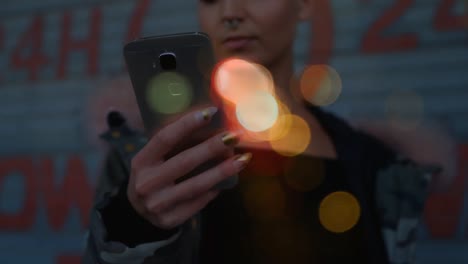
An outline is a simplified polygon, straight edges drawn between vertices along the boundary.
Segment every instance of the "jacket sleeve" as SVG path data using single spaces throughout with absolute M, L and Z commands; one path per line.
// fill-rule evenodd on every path
M 199 238 L 199 215 L 195 216 L 190 220 L 174 230 L 160 230 L 138 215 L 127 199 L 126 193 L 131 157 L 144 145 L 144 141 L 135 133 L 124 133 L 121 127 L 119 131 L 110 131 L 106 134 L 114 136 L 107 138 L 113 150 L 108 155 L 101 174 L 97 184 L 93 207 L 90 216 L 90 224 L 86 240 L 86 247 L 81 262 L 85 264 L 98 263 L 107 264 L 136 263 L 177 264 L 182 263 L 186 264 L 195 263 Z
M 125 195 L 126 183 L 123 173 L 118 164 L 115 153 L 111 153 L 109 157 L 99 183 L 95 198 L 95 203 L 91 212 L 86 248 L 82 262 L 86 264 L 97 263 L 110 264 L 133 263 L 151 263 L 166 264 L 192 263 L 195 258 L 196 251 L 195 247 L 198 240 L 198 220 L 198 215 L 175 230 L 162 230 L 158 229 L 142 218 L 133 210 Z
M 391 264 L 415 263 L 415 258 L 416 236 L 421 217 L 424 209 L 424 205 L 428 195 L 428 187 L 433 174 L 438 170 L 437 168 L 425 167 L 416 164 L 409 161 L 399 160 L 378 172 L 376 183 L 376 200 L 381 221 L 381 229 L 389 258 Z

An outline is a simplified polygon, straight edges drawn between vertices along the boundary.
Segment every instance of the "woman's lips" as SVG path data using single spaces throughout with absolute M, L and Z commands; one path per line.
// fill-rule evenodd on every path
M 237 50 L 246 48 L 253 40 L 253 38 L 251 37 L 237 37 L 235 38 L 229 38 L 224 41 L 223 44 L 225 47 L 231 50 Z

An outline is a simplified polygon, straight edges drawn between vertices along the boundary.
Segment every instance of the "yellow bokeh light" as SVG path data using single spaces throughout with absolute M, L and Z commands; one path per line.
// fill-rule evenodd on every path
M 268 252 L 268 260 L 253 262 L 254 263 L 317 263 L 314 260 L 314 251 L 310 249 L 314 246 L 314 236 L 311 236 L 307 225 L 300 221 L 288 220 L 284 221 L 273 221 L 269 222 L 265 221 L 259 223 L 253 226 L 252 231 L 252 236 L 256 249 Z
M 163 72 L 154 77 L 148 84 L 147 93 L 147 103 L 154 111 L 166 114 L 171 114 L 181 112 L 187 109 L 192 100 L 193 94 L 192 88 L 188 80 L 182 76 L 174 72 Z
M 119 131 L 113 131 L 111 135 L 112 135 L 113 138 L 119 138 L 121 135 Z
M 285 136 L 289 131 L 290 130 L 292 121 L 290 117 L 291 113 L 288 107 L 284 104 L 277 100 L 279 108 L 279 114 L 277 119 L 273 126 L 267 131 L 267 140 L 271 141 L 275 141 L 279 140 Z
M 213 80 L 214 86 L 218 94 L 223 98 L 235 104 L 243 100 L 257 90 L 265 91 L 273 95 L 274 88 L 272 76 L 264 67 L 241 59 L 229 59 L 222 62 L 218 65 L 213 73 Z
M 292 126 L 293 121 L 290 114 L 285 114 L 287 115 L 283 115 L 279 116 L 277 121 L 273 127 L 268 131 L 268 135 L 267 140 L 271 142 L 277 142 L 277 143 L 289 134 Z
M 130 143 L 129 143 L 127 144 L 126 144 L 124 148 L 125 148 L 126 152 L 134 152 L 136 148 L 134 147 L 136 146 Z
M 410 130 L 416 128 L 421 122 L 423 118 L 424 110 L 424 103 L 422 98 L 417 94 L 411 91 L 398 91 L 390 95 L 386 103 L 386 113 L 391 125 L 397 129 L 406 130 Z
M 256 90 L 249 96 L 240 101 L 236 106 L 236 116 L 240 124 L 246 129 L 250 131 L 257 132 L 266 130 L 272 127 L 276 121 L 278 117 L 279 110 L 278 105 L 274 97 L 270 94 L 264 91 Z
M 310 129 L 308 125 L 301 117 L 294 115 L 287 114 L 280 117 L 288 120 L 282 122 L 288 122 L 289 129 L 287 129 L 286 133 L 280 138 L 278 140 L 274 140 L 270 142 L 271 147 L 278 153 L 285 156 L 295 156 L 300 154 L 304 152 L 307 148 L 310 142 L 311 138 L 311 134 Z
M 302 95 L 305 100 L 312 104 L 319 106 L 324 106 L 329 105 L 335 102 L 341 93 L 342 89 L 342 84 L 341 79 L 338 73 L 332 67 L 325 65 L 313 65 L 306 68 L 303 72 L 300 79 L 300 90 Z
M 274 177 L 255 177 L 249 179 L 249 183 L 242 186 L 241 190 L 245 207 L 250 216 L 258 220 L 262 220 L 285 217 L 286 203 L 286 195 L 278 179 Z
M 322 201 L 319 208 L 319 218 L 320 222 L 324 228 L 331 232 L 338 233 L 342 233 L 347 231 L 354 227 L 358 223 L 361 213 L 361 209 L 358 201 L 353 195 L 348 192 L 341 191 L 337 191 L 330 194 L 325 197 Z

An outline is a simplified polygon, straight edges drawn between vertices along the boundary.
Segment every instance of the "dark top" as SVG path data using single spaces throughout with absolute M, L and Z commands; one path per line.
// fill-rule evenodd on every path
M 225 191 L 202 212 L 202 222 L 201 263 L 220 263 L 219 259 L 224 259 L 223 263 L 269 264 L 280 263 L 344 263 L 348 260 L 353 260 L 353 263 L 368 263 L 359 208 L 356 202 L 349 197 L 353 196 L 345 175 L 343 164 L 338 160 L 320 159 L 305 155 L 289 158 L 284 157 L 269 151 L 251 151 L 255 158 L 245 171 L 239 175 L 239 184 L 233 189 Z M 348 196 L 341 197 L 344 192 Z
M 245 149 L 239 152 L 253 152 L 253 160 L 239 176 L 239 183 L 234 189 L 223 192 L 217 199 L 208 205 L 202 213 L 202 224 L 201 263 L 219 263 L 220 258 L 225 263 L 267 264 L 282 263 L 345 263 L 351 260 L 355 263 L 373 263 L 372 258 L 384 259 L 385 255 L 373 198 L 374 180 L 378 170 L 390 163 L 394 158 L 394 154 L 372 139 L 356 133 L 335 117 L 312 107 L 311 110 L 330 136 L 339 157 L 335 160 L 309 156 L 305 154 L 293 157 L 285 157 L 268 150 L 259 150 Z M 371 148 L 381 148 L 371 158 L 361 151 Z M 376 242 L 370 248 L 368 241 Z
M 202 263 L 339 263 L 352 261 L 354 263 L 387 263 L 387 256 L 381 232 L 381 226 L 375 199 L 375 179 L 378 171 L 383 169 L 395 161 L 395 154 L 378 141 L 353 129 L 340 119 L 315 107 L 311 107 L 310 111 L 315 115 L 330 137 L 337 151 L 337 160 L 318 158 L 302 155 L 291 158 L 283 157 L 270 151 L 262 150 L 254 150 L 254 159 L 240 176 L 239 184 L 233 189 L 225 191 L 206 207 L 201 214 L 202 222 L 200 257 Z M 138 216 L 126 199 L 125 188 L 121 188 L 119 195 L 102 210 L 103 220 L 108 232 L 107 240 L 123 242 L 130 247 L 140 244 L 167 238 L 177 232 L 159 230 Z M 341 206 L 335 202 L 334 210 L 325 206 L 323 219 L 321 218 L 320 207 L 325 198 L 335 192 L 345 193 L 356 199 L 357 203 L 346 201 Z M 334 219 L 335 215 L 340 218 L 357 219 L 344 231 L 329 230 L 324 223 L 328 221 L 330 225 L 343 225 L 347 220 Z

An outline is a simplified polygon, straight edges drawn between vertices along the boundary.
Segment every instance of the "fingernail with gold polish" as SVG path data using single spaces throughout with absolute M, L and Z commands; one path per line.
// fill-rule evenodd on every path
M 222 137 L 222 139 L 223 143 L 227 146 L 234 146 L 238 144 L 240 140 L 239 136 L 236 133 L 230 132 L 226 134 Z
M 237 166 L 240 170 L 246 167 L 246 166 L 250 161 L 252 157 L 252 154 L 250 153 L 244 153 L 244 154 L 237 156 L 234 161 L 235 166 Z
M 199 118 L 206 121 L 210 120 L 213 115 L 218 111 L 218 108 L 214 107 L 209 107 L 201 111 L 197 114 L 197 118 Z

